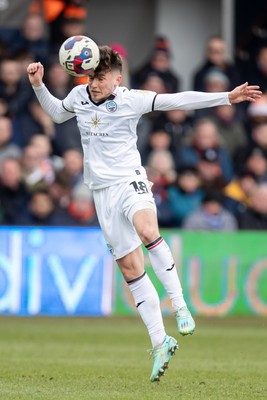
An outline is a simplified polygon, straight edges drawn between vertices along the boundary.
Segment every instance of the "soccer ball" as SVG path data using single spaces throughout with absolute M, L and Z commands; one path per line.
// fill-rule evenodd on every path
M 78 36 L 73 36 L 65 40 L 61 46 L 59 52 L 59 61 L 64 70 L 73 76 L 83 76 L 96 69 L 99 63 L 100 59 L 100 54 L 99 49 L 97 45 L 93 40 L 88 37 L 80 35 L 76 35 Z

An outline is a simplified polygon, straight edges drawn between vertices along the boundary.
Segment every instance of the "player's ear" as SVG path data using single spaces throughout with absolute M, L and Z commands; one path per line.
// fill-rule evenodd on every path
M 120 74 L 119 73 L 116 77 L 116 81 L 115 79 L 116 85 L 118 85 L 119 86 L 122 80 L 122 75 Z

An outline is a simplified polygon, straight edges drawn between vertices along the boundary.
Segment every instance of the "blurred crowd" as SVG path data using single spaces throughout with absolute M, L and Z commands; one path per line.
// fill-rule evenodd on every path
M 203 55 L 203 63 L 196 67 L 189 90 L 213 92 L 227 91 L 246 81 L 259 85 L 264 94 L 257 102 L 238 105 L 216 107 L 192 112 L 180 110 L 153 113 L 142 116 L 137 127 L 138 139 L 137 145 L 151 182 L 158 210 L 159 223 L 161 227 L 172 227 L 190 230 L 224 231 L 245 230 L 267 230 L 267 42 L 261 41 L 249 60 L 243 63 L 231 61 L 227 58 L 228 50 L 225 42 L 219 35 L 208 38 Z M 0 30 L 0 225 L 97 226 L 98 222 L 91 192 L 83 183 L 83 158 L 79 132 L 74 119 L 59 125 L 53 123 L 40 106 L 28 81 L 26 69 L 30 62 L 41 61 L 45 67 L 45 83 L 54 96 L 63 99 L 75 85 L 86 82 L 85 78 L 74 78 L 63 71 L 58 61 L 58 49 L 67 37 L 78 34 L 88 35 L 86 21 L 87 10 L 86 1 L 73 0 L 54 2 L 50 0 L 28 0 L 27 12 L 18 27 L 1 25 Z M 133 72 L 128 64 L 127 48 L 121 43 L 109 43 L 123 58 L 123 85 L 133 89 L 151 90 L 161 93 L 175 93 L 181 89 L 181 78 L 172 70 L 172 49 L 168 37 L 156 37 L 147 61 Z

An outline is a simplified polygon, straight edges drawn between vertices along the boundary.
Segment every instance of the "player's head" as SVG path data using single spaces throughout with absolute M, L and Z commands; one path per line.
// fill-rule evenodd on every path
M 94 71 L 89 73 L 89 80 L 88 87 L 92 100 L 96 102 L 102 101 L 109 97 L 120 83 L 122 78 L 121 71 L 122 73 L 122 59 L 120 55 L 109 46 L 99 46 L 100 54 L 100 61 L 98 66 Z
M 111 47 L 107 46 L 99 46 L 100 54 L 100 61 L 98 66 L 95 71 L 96 76 L 97 75 L 101 72 L 116 71 L 121 74 L 122 70 L 122 59 L 119 53 L 113 50 Z

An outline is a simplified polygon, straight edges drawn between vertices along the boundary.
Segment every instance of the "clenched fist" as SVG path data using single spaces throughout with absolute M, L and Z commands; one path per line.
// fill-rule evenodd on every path
M 30 82 L 32 85 L 33 86 L 37 87 L 42 85 L 43 83 L 44 69 L 43 65 L 39 62 L 35 62 L 37 63 L 32 63 L 28 65 L 27 71 Z

